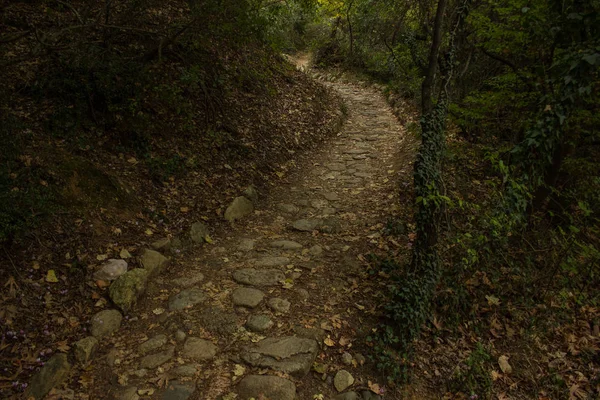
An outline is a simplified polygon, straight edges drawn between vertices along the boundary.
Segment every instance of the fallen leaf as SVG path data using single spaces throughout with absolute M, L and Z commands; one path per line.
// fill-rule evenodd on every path
M 70 349 L 70 345 L 69 347 L 66 340 L 64 340 L 56 343 L 57 347 L 58 350 L 64 353 L 67 353 Z
M 490 306 L 499 306 L 500 304 L 500 299 L 492 295 L 487 296 L 487 295 L 485 296 Z
M 236 364 L 234 367 L 233 372 L 234 376 L 238 376 L 236 377 L 242 376 L 245 372 L 245 367 L 239 364 Z
M 133 257 L 127 249 L 123 249 L 120 251 L 120 255 L 121 259 L 125 259 Z
M 58 281 L 58 279 L 56 275 L 54 270 L 49 270 L 46 277 L 46 281 L 50 283 L 57 283 Z
M 499 357 L 498 362 L 499 366 L 503 373 L 508 374 L 510 374 L 512 372 L 512 368 L 508 361 L 508 356 L 504 355 L 503 355 Z
M 335 346 L 335 342 L 328 336 L 328 337 L 324 339 L 324 344 L 330 347 Z

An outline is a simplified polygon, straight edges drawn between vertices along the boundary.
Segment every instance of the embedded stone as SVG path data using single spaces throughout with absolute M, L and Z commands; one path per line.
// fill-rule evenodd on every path
M 217 351 L 217 347 L 211 342 L 207 340 L 202 339 L 193 337 L 188 337 L 184 345 L 182 353 L 183 356 L 197 360 L 207 360 L 211 359 L 216 355 Z
M 24 398 L 42 399 L 47 394 L 56 386 L 58 386 L 66 380 L 69 374 L 71 367 L 68 361 L 66 354 L 56 354 L 48 360 L 37 374 L 36 373 L 27 388 Z
M 251 315 L 246 323 L 246 327 L 251 331 L 256 332 L 263 332 L 271 328 L 274 324 L 268 315 L 261 314 L 259 315 Z
M 191 226 L 189 234 L 191 240 L 195 243 L 199 244 L 204 243 L 209 235 L 209 229 L 204 223 L 200 222 L 196 222 Z
M 201 289 L 195 288 L 184 290 L 177 294 L 173 296 L 169 299 L 169 310 L 173 311 L 182 310 L 193 307 L 195 305 L 202 303 L 206 300 L 206 295 Z
M 82 364 L 87 364 L 93 357 L 98 347 L 99 343 L 97 339 L 91 335 L 80 340 L 73 345 L 74 354 L 77 361 Z
M 138 349 L 141 354 L 145 354 L 158 349 L 165 345 L 167 342 L 167 336 L 163 334 L 159 334 L 149 339 L 143 343 L 139 345 Z
M 116 279 L 120 276 L 127 272 L 128 266 L 127 261 L 120 259 L 110 259 L 104 264 L 103 264 L 99 270 L 95 272 L 94 277 L 95 280 L 112 281 Z
M 251 288 L 236 288 L 232 293 L 232 300 L 234 305 L 238 306 L 242 306 L 246 307 L 253 308 L 259 305 L 262 301 L 264 297 L 264 293 L 259 290 Z
M 269 307 L 273 310 L 279 313 L 286 313 L 289 311 L 291 304 L 288 300 L 281 298 L 273 298 L 268 301 L 268 303 Z
M 270 267 L 286 265 L 290 263 L 290 258 L 286 257 L 267 256 L 260 259 L 255 262 L 256 267 Z
M 247 363 L 256 367 L 265 367 L 284 372 L 296 377 L 300 378 L 306 375 L 310 370 L 317 355 L 319 347 L 316 341 L 309 339 L 305 339 L 291 336 L 276 338 L 268 338 L 261 341 L 255 345 L 244 349 L 241 355 L 242 359 Z
M 247 268 L 243 269 L 240 269 L 233 272 L 233 278 L 237 283 L 255 286 L 271 286 L 278 285 L 281 281 L 285 280 L 285 276 L 282 271 L 275 269 L 264 269 L 258 270 L 251 268 Z
M 91 324 L 91 332 L 93 337 L 98 338 L 110 335 L 118 330 L 120 327 L 122 319 L 122 316 L 120 312 L 116 310 L 104 310 L 99 312 L 92 317 Z
M 354 383 L 354 379 L 353 377 L 348 371 L 344 370 L 339 370 L 336 374 L 334 378 L 334 385 L 336 389 L 339 393 L 343 391 L 349 387 Z
M 140 368 L 153 369 L 167 362 L 172 358 L 174 354 L 175 346 L 169 346 L 167 349 L 161 352 L 149 355 L 143 357 L 140 363 Z
M 240 219 L 250 214 L 254 211 L 254 206 L 252 201 L 243 196 L 241 196 L 234 199 L 233 201 L 225 211 L 224 218 L 228 221 L 232 222 L 236 220 Z
M 169 263 L 169 259 L 158 252 L 154 250 L 148 249 L 144 249 L 140 257 L 140 262 L 143 267 L 148 273 L 150 277 L 156 276 L 163 272 Z
M 242 399 L 263 398 L 282 400 L 294 400 L 296 397 L 296 388 L 293 382 L 292 382 L 287 379 L 276 376 L 258 375 L 248 375 L 241 380 L 237 388 L 238 393 Z

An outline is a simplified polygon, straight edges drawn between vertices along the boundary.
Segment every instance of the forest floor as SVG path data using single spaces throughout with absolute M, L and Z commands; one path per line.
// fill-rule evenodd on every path
M 97 359 L 87 368 L 79 370 L 70 380 L 87 394 L 107 393 L 110 398 L 129 399 L 135 393 L 146 398 L 246 399 L 264 394 L 270 399 L 293 399 L 294 390 L 298 399 L 331 399 L 341 392 L 353 392 L 365 399 L 377 398 L 376 391 L 388 398 L 399 398 L 399 394 L 388 388 L 366 356 L 369 352 L 365 341 L 377 323 L 377 309 L 382 300 L 377 282 L 369 277 L 371 254 L 384 256 L 391 248 L 410 246 L 407 235 L 404 240 L 384 234 L 390 212 L 398 206 L 397 183 L 410 181 L 412 161 L 401 156 L 404 139 L 403 130 L 379 91 L 359 84 L 329 83 L 345 100 L 349 118 L 337 136 L 298 164 L 286 181 L 261 200 L 253 215 L 212 236 L 213 242 L 175 259 L 169 273 L 152 282 L 143 300 L 117 333 L 102 342 Z M 183 298 L 183 309 L 176 311 L 172 301 Z M 149 351 L 144 343 L 155 343 Z M 350 393 L 344 399 L 357 398 Z

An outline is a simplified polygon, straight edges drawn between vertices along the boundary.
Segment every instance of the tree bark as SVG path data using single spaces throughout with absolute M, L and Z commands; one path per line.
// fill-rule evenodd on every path
M 427 73 L 422 84 L 422 115 L 429 113 L 432 109 L 433 100 L 432 99 L 432 93 L 433 91 L 435 74 L 437 69 L 437 61 L 442 39 L 442 28 L 444 20 L 444 15 L 447 3 L 447 0 L 439 0 L 435 18 L 433 35 L 428 64 Z

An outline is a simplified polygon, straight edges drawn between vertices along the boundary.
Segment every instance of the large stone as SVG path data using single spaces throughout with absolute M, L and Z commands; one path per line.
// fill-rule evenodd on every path
M 237 283 L 255 286 L 272 286 L 280 284 L 280 282 L 285 280 L 285 275 L 282 271 L 275 269 L 266 269 L 258 270 L 251 268 L 246 268 L 244 269 L 240 269 L 233 272 L 233 278 Z
M 250 365 L 258 367 L 266 367 L 287 373 L 299 378 L 305 376 L 309 371 L 317 355 L 319 347 L 316 341 L 309 339 L 305 339 L 292 336 L 277 338 L 268 338 L 261 341 L 254 346 L 245 348 L 241 355 L 242 359 Z
M 313 245 L 309 250 L 309 254 L 310 254 L 313 256 L 318 256 L 322 255 L 323 251 L 323 248 L 319 245 Z
M 274 324 L 268 315 L 261 314 L 259 315 L 251 315 L 246 323 L 246 327 L 251 331 L 256 332 L 263 332 L 271 328 Z
M 293 228 L 299 231 L 311 232 L 315 230 L 320 226 L 322 221 L 317 219 L 301 219 L 296 221 L 292 224 Z
M 66 354 L 54 354 L 45 364 L 38 373 L 34 376 L 26 390 L 24 398 L 41 399 L 49 393 L 51 389 L 65 381 L 69 374 L 71 367 L 68 361 Z
M 202 303 L 206 300 L 206 294 L 200 289 L 194 288 L 184 290 L 177 294 L 173 296 L 169 299 L 169 310 L 174 311 L 181 310 L 192 307 L 195 305 Z
M 251 288 L 236 288 L 232 293 L 232 298 L 233 304 L 237 306 L 241 306 L 253 308 L 259 305 L 262 301 L 264 297 L 264 293 L 259 290 Z
M 195 385 L 190 383 L 169 382 L 164 392 L 162 393 L 161 398 L 163 400 L 187 400 L 195 391 Z
M 109 259 L 99 270 L 94 273 L 94 279 L 99 280 L 108 281 L 112 281 L 116 279 L 120 276 L 127 272 L 128 266 L 127 262 L 125 260 L 117 259 Z
M 139 260 L 144 269 L 148 271 L 149 276 L 156 276 L 163 272 L 169 263 L 169 259 L 158 252 L 154 250 L 148 249 L 144 249 L 141 254 Z
M 114 304 L 118 306 L 122 311 L 126 313 L 130 311 L 137 301 L 145 291 L 149 274 L 147 270 L 139 268 L 129 271 L 122 275 L 113 282 L 109 288 L 109 295 Z
M 296 387 L 292 382 L 284 378 L 275 376 L 255 375 L 250 375 L 243 378 L 240 382 L 237 388 L 238 393 L 240 396 L 240 400 L 244 400 L 254 398 L 264 398 L 276 400 L 294 400 L 296 397 Z
M 201 361 L 206 360 L 212 359 L 216 355 L 218 347 L 211 342 L 207 340 L 202 339 L 193 337 L 188 337 L 184 345 L 184 347 L 181 356 Z
M 122 319 L 122 316 L 120 312 L 116 310 L 104 310 L 99 312 L 92 317 L 91 324 L 91 333 L 93 337 L 99 338 L 110 335 L 118 330 L 120 327 Z
M 252 185 L 249 185 L 244 191 L 243 195 L 253 203 L 255 204 L 258 202 L 259 194 L 256 188 Z
M 341 226 L 340 221 L 336 218 L 332 217 L 328 217 L 328 218 L 323 219 L 317 229 L 322 232 L 324 233 L 328 233 L 332 234 L 335 233 L 339 233 L 341 230 Z
M 194 242 L 198 244 L 204 243 L 209 235 L 209 229 L 203 222 L 197 222 L 191 225 L 190 232 L 190 239 Z
M 334 385 L 336 389 L 339 393 L 345 390 L 349 387 L 354 383 L 354 379 L 353 377 L 348 371 L 344 370 L 339 370 L 336 374 L 334 378 Z
M 338 201 L 339 199 L 339 197 L 337 193 L 333 192 L 327 192 L 323 193 L 323 195 L 324 198 L 329 201 Z
M 278 248 L 280 248 L 284 250 L 295 250 L 300 249 L 304 246 L 303 245 L 297 242 L 289 240 L 278 240 L 271 243 L 271 247 Z
M 254 206 L 252 201 L 243 196 L 241 196 L 234 199 L 233 201 L 226 210 L 224 216 L 226 220 L 231 222 L 242 218 L 250 214 L 254 211 Z
M 151 352 L 160 348 L 167 343 L 167 336 L 163 334 L 159 334 L 151 338 L 140 345 L 138 349 L 141 354 L 145 354 Z
M 140 368 L 153 369 L 167 362 L 172 358 L 174 354 L 175 346 L 169 346 L 167 349 L 161 352 L 145 356 L 140 362 Z
M 281 313 L 286 313 L 289 311 L 291 304 L 288 300 L 281 298 L 273 298 L 268 301 L 268 306 L 273 310 L 276 312 Z
M 267 256 L 260 259 L 255 262 L 255 265 L 259 267 L 270 267 L 286 265 L 290 263 L 290 259 L 287 257 L 285 257 Z
M 98 347 L 99 342 L 96 338 L 92 336 L 88 336 L 80 340 L 73 345 L 74 354 L 77 361 L 82 364 L 87 364 L 93 357 Z

